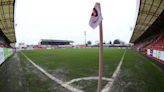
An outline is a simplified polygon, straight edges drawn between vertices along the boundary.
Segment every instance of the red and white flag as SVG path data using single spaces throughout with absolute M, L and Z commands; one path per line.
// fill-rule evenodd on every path
M 89 21 L 89 25 L 94 29 L 101 23 L 102 19 L 103 19 L 101 14 L 100 3 L 96 3 L 92 11 L 91 17 Z

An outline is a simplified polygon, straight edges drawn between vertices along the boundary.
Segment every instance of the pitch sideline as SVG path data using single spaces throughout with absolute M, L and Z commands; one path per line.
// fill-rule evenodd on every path
M 66 84 L 62 81 L 53 76 L 46 71 L 42 68 L 36 64 L 30 59 L 22 52 L 21 51 L 22 55 L 23 55 L 27 58 L 29 62 L 33 65 L 44 74 L 52 80 L 56 82 L 65 88 L 71 91 L 72 92 L 83 92 L 83 91 L 75 88 L 67 84 Z
M 71 91 L 72 92 L 84 92 L 84 91 L 77 89 L 69 85 L 70 84 L 74 82 L 76 82 L 82 80 L 98 80 L 98 77 L 85 77 L 73 79 L 67 82 L 64 82 L 58 79 L 52 75 L 50 74 L 42 68 L 36 64 L 30 59 L 22 52 L 20 53 L 25 56 L 32 65 L 33 65 L 39 70 L 52 80 L 56 82 L 65 88 Z M 119 72 L 121 66 L 124 59 L 124 58 L 126 51 L 125 49 L 123 56 L 122 54 L 122 57 L 119 64 L 118 65 L 115 71 L 112 76 L 112 78 L 107 78 L 103 77 L 103 80 L 109 81 L 105 87 L 104 88 L 103 90 L 102 88 L 102 92 L 109 92 L 109 91 L 112 86 L 115 79 Z
M 125 50 L 121 58 L 120 62 L 117 67 L 113 74 L 111 80 L 112 78 L 112 80 L 108 82 L 106 86 L 105 86 L 103 90 L 102 88 L 102 92 L 110 92 L 110 90 L 113 85 L 113 83 L 116 78 L 116 77 L 118 74 L 120 70 L 120 68 L 123 62 L 126 51 L 127 50 Z

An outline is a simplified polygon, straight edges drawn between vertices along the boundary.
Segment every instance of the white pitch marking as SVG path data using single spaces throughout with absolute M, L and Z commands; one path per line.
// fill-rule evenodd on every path
M 34 65 L 34 66 L 48 77 L 56 82 L 65 88 L 71 91 L 72 92 L 82 92 L 84 91 L 75 88 L 69 85 L 70 84 L 74 82 L 76 82 L 82 80 L 98 80 L 98 77 L 85 77 L 73 79 L 70 81 L 64 83 L 64 82 L 58 79 L 47 72 L 42 68 L 36 64 L 31 60 L 22 52 L 21 52 L 28 60 L 28 61 Z M 112 76 L 112 78 L 107 78 L 103 77 L 102 79 L 108 81 L 109 81 L 105 87 L 102 91 L 103 92 L 109 92 L 110 89 L 113 84 L 113 82 L 115 79 L 115 78 L 117 75 L 119 71 L 123 61 L 126 50 L 125 51 L 120 61 L 119 65 L 118 65 L 116 70 L 115 71 Z
M 125 49 L 123 56 L 122 54 L 122 57 L 119 64 L 116 69 L 112 76 L 112 80 L 107 83 L 107 84 L 102 91 L 103 92 L 110 92 L 110 90 L 113 85 L 113 83 L 115 79 L 119 72 L 121 66 L 124 59 L 124 58 L 126 51 Z
M 67 84 L 66 84 L 62 81 L 53 76 L 47 72 L 42 68 L 36 64 L 30 59 L 22 52 L 21 52 L 28 60 L 30 63 L 31 63 L 39 70 L 52 80 L 56 82 L 65 88 L 71 91 L 72 92 L 83 92 L 83 91 L 75 88 Z
M 80 78 L 72 79 L 72 80 L 65 83 L 66 85 L 67 83 L 67 85 L 72 83 L 75 82 L 82 80 L 98 80 L 98 77 L 84 77 Z M 111 81 L 112 79 L 111 78 L 107 78 L 103 77 L 102 79 L 107 81 Z

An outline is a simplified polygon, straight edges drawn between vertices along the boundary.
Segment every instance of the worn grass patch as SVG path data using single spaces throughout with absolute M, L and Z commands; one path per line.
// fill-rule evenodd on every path
M 68 90 L 64 88 L 60 85 L 51 80 L 46 76 L 43 74 L 38 70 L 28 61 L 27 60 L 22 54 L 15 54 L 15 55 L 5 61 L 0 67 L 0 92 L 69 92 Z
M 84 92 L 97 92 L 98 83 L 97 80 L 82 80 L 78 81 L 71 84 L 77 88 L 82 89 L 80 90 L 84 90 Z M 103 85 L 104 87 L 107 83 L 107 81 L 103 81 L 102 87 Z

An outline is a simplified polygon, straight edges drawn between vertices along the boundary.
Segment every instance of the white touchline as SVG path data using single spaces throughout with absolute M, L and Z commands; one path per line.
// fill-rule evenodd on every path
M 115 71 L 112 76 L 112 80 L 107 83 L 107 84 L 102 91 L 103 92 L 110 92 L 110 90 L 113 85 L 113 83 L 115 79 L 119 72 L 121 66 L 124 59 L 124 58 L 126 51 L 127 50 L 125 50 L 120 61 L 120 62 L 117 67 Z
M 36 64 L 30 59 L 22 52 L 21 51 L 22 55 L 23 55 L 27 58 L 30 63 L 31 63 L 39 70 L 52 80 L 56 82 L 65 88 L 71 91 L 72 92 L 83 92 L 83 91 L 75 88 L 67 84 L 53 76 L 47 72 L 42 68 Z

